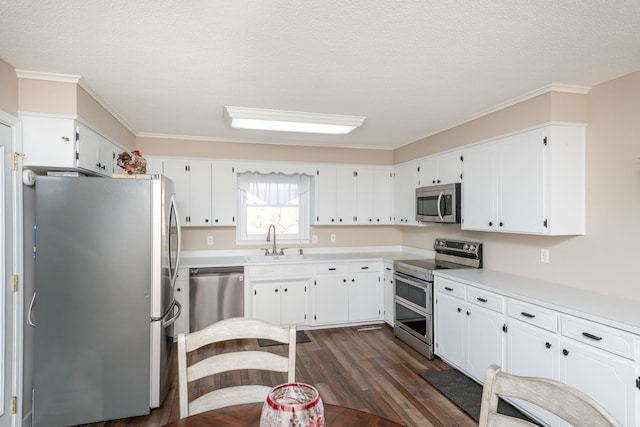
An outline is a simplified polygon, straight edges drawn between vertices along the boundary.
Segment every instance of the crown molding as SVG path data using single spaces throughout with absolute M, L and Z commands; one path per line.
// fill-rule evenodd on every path
M 28 70 L 20 70 L 16 69 L 15 71 L 18 78 L 22 79 L 43 80 L 78 84 L 81 79 L 81 75 L 74 75 L 53 73 L 32 71 Z

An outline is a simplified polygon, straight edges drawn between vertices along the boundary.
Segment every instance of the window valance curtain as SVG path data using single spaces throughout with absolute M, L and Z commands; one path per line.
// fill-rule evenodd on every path
M 254 196 L 268 205 L 285 205 L 301 196 L 301 195 L 310 191 L 311 183 L 310 176 L 305 174 L 298 173 L 294 174 L 272 173 L 266 174 L 255 172 L 246 172 L 238 174 L 237 183 L 239 189 L 248 193 Z

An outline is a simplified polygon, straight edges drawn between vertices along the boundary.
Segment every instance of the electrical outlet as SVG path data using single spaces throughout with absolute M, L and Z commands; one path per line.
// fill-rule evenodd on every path
M 330 242 L 332 243 L 336 243 L 336 234 L 331 234 L 330 237 Z
M 318 236 L 316 235 L 312 235 L 312 244 L 317 244 L 318 242 Z
M 213 236 L 207 236 L 207 245 L 213 245 Z
M 540 261 L 543 263 L 549 263 L 549 255 L 550 257 L 549 249 L 542 248 L 540 254 Z

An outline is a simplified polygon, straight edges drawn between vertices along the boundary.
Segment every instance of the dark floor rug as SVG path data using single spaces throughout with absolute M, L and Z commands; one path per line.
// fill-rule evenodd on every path
M 296 343 L 302 343 L 311 342 L 311 339 L 306 335 L 305 331 L 296 331 Z M 260 347 L 265 347 L 277 345 L 283 345 L 283 343 L 267 339 L 258 339 L 258 343 Z
M 422 378 L 433 386 L 446 397 L 475 420 L 479 420 L 482 392 L 482 386 L 470 378 L 455 369 L 420 374 Z M 498 406 L 499 413 L 519 418 L 535 423 L 534 421 L 529 418 L 517 409 L 508 403 L 500 399 Z

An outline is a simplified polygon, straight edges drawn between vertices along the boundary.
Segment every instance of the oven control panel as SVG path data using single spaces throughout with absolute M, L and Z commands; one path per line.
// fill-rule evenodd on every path
M 473 255 L 478 255 L 481 251 L 482 243 L 476 242 L 461 241 L 444 239 L 435 239 L 434 249 L 438 252 L 447 253 L 466 254 L 466 256 Z

